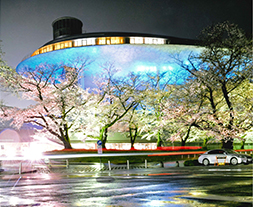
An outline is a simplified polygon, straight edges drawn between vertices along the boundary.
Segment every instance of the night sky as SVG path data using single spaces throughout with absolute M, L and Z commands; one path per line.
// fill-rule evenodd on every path
M 32 52 L 47 42 L 53 39 L 52 27 L 51 25 L 54 20 L 63 16 L 71 16 L 80 19 L 83 23 L 83 32 L 101 32 L 110 31 L 147 33 L 195 39 L 203 28 L 213 23 L 221 22 L 228 20 L 239 25 L 248 34 L 252 33 L 252 0 L 0 0 L 0 38 L 2 41 L 2 49 L 5 53 L 4 58 L 10 66 L 16 67 L 23 57 Z

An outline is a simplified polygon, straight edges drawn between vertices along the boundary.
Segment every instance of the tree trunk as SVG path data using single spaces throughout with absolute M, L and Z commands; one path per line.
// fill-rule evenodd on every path
M 203 143 L 202 149 L 205 150 L 207 150 L 207 145 L 208 141 L 212 138 L 210 137 L 206 137 L 208 138 L 204 138 Z
M 137 135 L 137 128 L 136 127 L 134 128 L 129 128 L 129 132 L 131 144 L 131 149 L 134 149 L 134 145 Z M 132 131 L 133 129 L 133 133 Z
M 185 146 L 186 142 L 186 140 L 185 139 L 181 139 L 181 146 Z
M 157 137 L 157 147 L 161 147 L 162 145 L 161 135 L 160 132 L 158 132 Z
M 130 126 L 129 128 L 129 133 L 131 145 L 131 149 L 133 149 L 133 144 L 134 144 L 132 132 L 132 128 Z
M 227 149 L 233 149 L 233 139 L 231 138 L 226 140 L 223 139 L 222 142 L 222 148 Z
M 157 142 L 157 147 L 162 147 L 162 142 L 160 138 Z
M 62 142 L 63 142 L 65 150 L 66 149 L 72 149 L 72 147 L 70 143 L 70 140 L 68 134 L 68 127 L 65 125 L 67 124 L 63 125 L 64 126 L 59 128 L 60 134 L 61 136 L 59 137 Z
M 131 139 L 131 149 L 134 149 L 134 140 Z
M 206 137 L 203 141 L 202 149 L 205 150 L 207 150 L 207 139 Z
M 102 142 L 102 148 L 106 148 L 105 143 L 106 145 L 107 139 L 108 127 L 103 127 L 100 132 L 100 139 Z
M 241 149 L 244 149 L 244 142 L 242 142 Z
M 189 137 L 191 129 L 191 127 L 195 124 L 195 120 L 193 123 L 191 123 L 189 127 L 185 136 L 185 138 L 181 138 L 182 144 L 181 142 L 181 146 L 185 146 L 186 142 Z
M 64 149 L 73 149 L 70 143 L 71 142 L 69 142 L 65 140 L 63 141 L 64 147 Z

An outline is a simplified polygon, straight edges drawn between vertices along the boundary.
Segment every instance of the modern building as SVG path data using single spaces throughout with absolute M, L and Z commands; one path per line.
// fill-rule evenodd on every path
M 82 33 L 82 22 L 76 18 L 70 17 L 63 17 L 58 19 L 57 19 L 52 23 L 53 31 L 53 39 L 42 46 L 24 58 L 16 68 L 17 72 L 20 72 L 26 66 L 33 68 L 40 64 L 46 63 L 49 64 L 68 63 L 74 60 L 82 58 L 88 59 L 93 63 L 89 65 L 89 70 L 86 71 L 85 78 L 81 81 L 82 87 L 90 87 L 92 84 L 92 80 L 91 76 L 100 72 L 101 70 L 101 66 L 105 63 L 113 63 L 123 74 L 130 71 L 141 72 L 141 71 L 170 70 L 176 72 L 178 67 L 174 62 L 172 55 L 180 52 L 182 56 L 186 57 L 191 52 L 197 52 L 200 50 L 195 40 L 149 34 L 136 33 L 116 32 Z
M 172 76 L 179 73 L 179 66 L 174 63 L 173 55 L 179 53 L 183 57 L 187 58 L 189 53 L 194 52 L 198 53 L 201 50 L 196 41 L 187 39 L 165 36 L 150 34 L 119 32 L 108 32 L 86 33 L 82 33 L 82 29 L 83 23 L 78 19 L 71 17 L 64 17 L 56 19 L 52 24 L 53 30 L 53 39 L 34 51 L 23 59 L 16 68 L 17 72 L 21 72 L 26 67 L 34 68 L 39 65 L 44 63 L 49 64 L 67 64 L 81 58 L 88 59 L 92 62 L 88 67 L 88 69 L 80 82 L 83 88 L 89 87 L 93 87 L 92 76 L 101 72 L 101 65 L 108 63 L 113 63 L 114 65 L 120 72 L 123 75 L 131 71 L 137 72 L 150 71 L 170 71 Z M 145 148 L 153 149 L 157 145 L 154 143 L 145 143 Z M 119 143 L 113 146 L 108 143 L 109 148 L 121 147 L 124 143 Z M 94 148 L 96 147 L 94 143 L 89 143 L 91 144 L 88 148 Z M 144 148 L 140 144 L 139 148 Z

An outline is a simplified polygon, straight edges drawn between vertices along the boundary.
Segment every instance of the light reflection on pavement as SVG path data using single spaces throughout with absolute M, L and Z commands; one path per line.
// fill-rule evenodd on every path
M 227 166 L 205 168 L 201 167 L 165 168 L 130 170 L 106 171 L 83 173 L 81 169 L 76 169 L 73 174 L 73 169 L 52 169 L 50 173 L 39 173 L 16 175 L 0 174 L 0 206 L 46 206 L 51 207 L 100 206 L 179 206 L 231 206 L 241 204 L 244 206 L 251 206 L 251 201 L 244 196 L 244 200 L 240 203 L 241 196 L 235 197 L 231 201 L 231 197 L 207 195 L 205 190 L 217 186 L 229 186 L 230 182 L 236 180 L 233 184 L 252 183 L 252 165 L 246 166 L 227 167 Z

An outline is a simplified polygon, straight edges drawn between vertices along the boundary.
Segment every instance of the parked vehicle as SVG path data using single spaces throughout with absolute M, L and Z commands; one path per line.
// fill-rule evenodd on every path
M 210 164 L 216 164 L 220 163 L 229 164 L 235 165 L 243 163 L 244 164 L 252 163 L 252 157 L 248 155 L 243 154 L 239 154 L 239 153 L 233 150 L 221 149 L 217 149 L 213 150 L 210 150 L 199 156 L 198 161 L 199 163 L 204 165 L 207 166 Z

